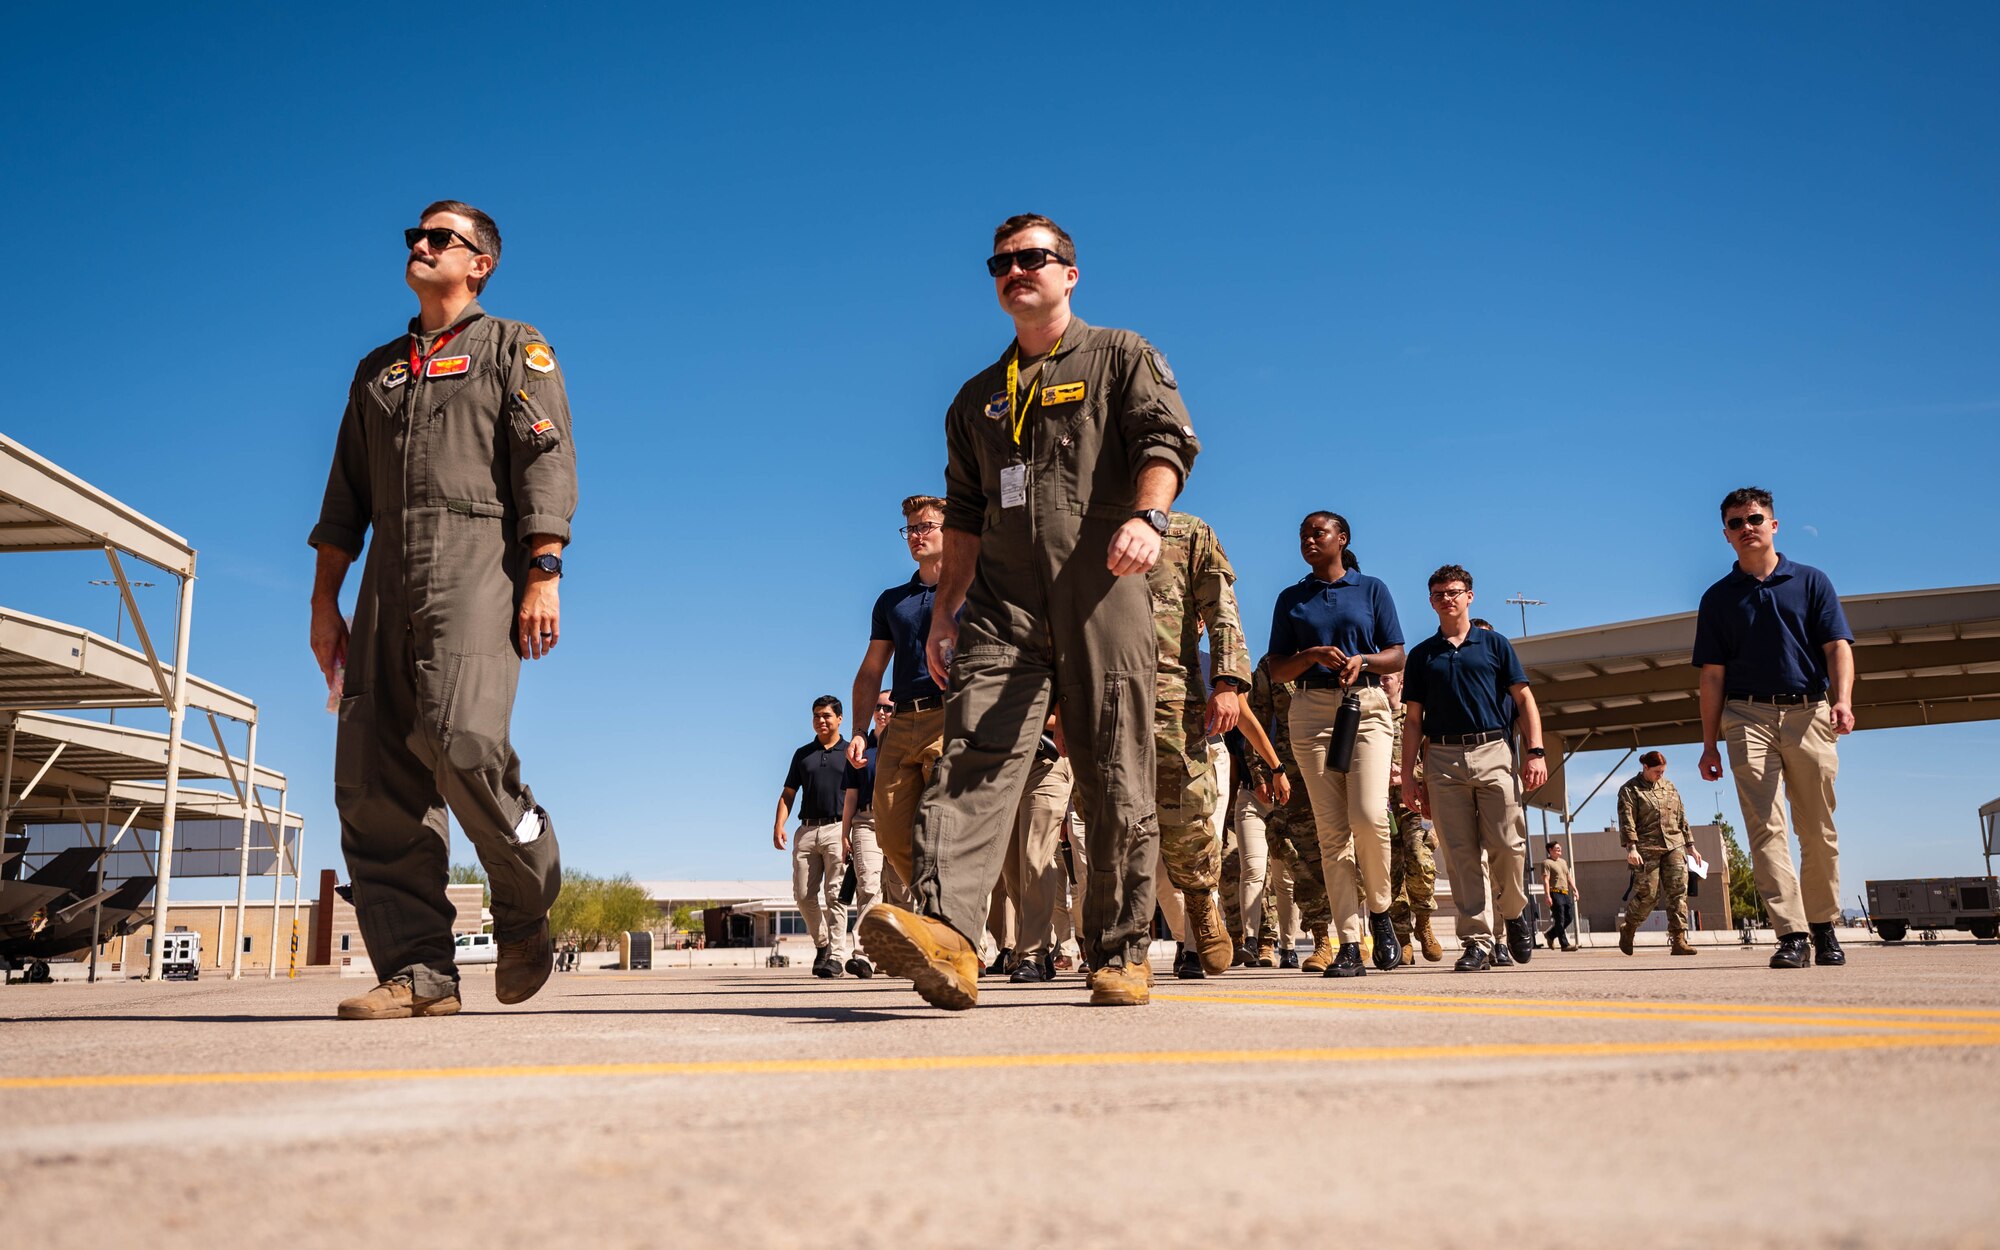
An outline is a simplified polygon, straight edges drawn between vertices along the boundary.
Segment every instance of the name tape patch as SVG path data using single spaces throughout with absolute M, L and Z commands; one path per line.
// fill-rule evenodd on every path
M 428 362 L 425 373 L 426 378 L 435 378 L 461 375 L 468 372 L 471 359 L 469 355 L 435 358 Z
M 1042 401 L 1045 406 L 1059 405 L 1079 401 L 1085 397 L 1087 383 L 1082 380 L 1046 387 L 1042 393 Z

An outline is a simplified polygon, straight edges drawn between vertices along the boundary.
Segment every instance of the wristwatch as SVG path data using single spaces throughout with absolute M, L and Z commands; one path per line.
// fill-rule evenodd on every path
M 1546 754 L 1545 748 L 1541 747 L 1530 747 L 1526 749 L 1526 755 L 1531 758 L 1544 758 Z
M 560 556 L 546 554 L 531 558 L 528 563 L 532 567 L 544 572 L 553 574 L 560 578 L 563 573 L 563 562 Z
M 1155 529 L 1160 535 L 1164 536 L 1168 533 L 1170 522 L 1169 515 L 1166 511 L 1155 509 L 1148 509 L 1133 512 L 1131 519 L 1140 519 L 1145 521 Z

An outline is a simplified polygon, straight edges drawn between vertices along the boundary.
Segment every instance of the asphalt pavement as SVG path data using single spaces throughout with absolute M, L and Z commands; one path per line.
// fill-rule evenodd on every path
M 1844 969 L 1767 970 L 1768 948 L 1707 947 L 1699 957 L 1540 952 L 1529 966 L 1464 976 L 1439 963 L 1346 981 L 1243 968 L 1202 982 L 1161 978 L 1149 1008 L 1089 1009 L 1080 977 L 1029 987 L 987 980 L 975 1011 L 943 1014 L 895 980 L 817 982 L 802 968 L 563 973 L 527 1005 L 497 1006 L 489 973 L 466 974 L 466 1012 L 454 1017 L 355 1024 L 331 1018 L 354 979 L 21 985 L 0 989 L 0 1228 L 19 1247 L 425 1244 L 494 1246 L 1004 1247 L 1365 1245 L 1480 1246 L 1988 1246 L 2000 1244 L 2000 945 L 1968 942 L 1891 946 L 1860 940 Z

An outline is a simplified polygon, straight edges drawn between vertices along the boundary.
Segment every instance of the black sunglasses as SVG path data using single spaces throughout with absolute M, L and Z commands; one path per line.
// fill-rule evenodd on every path
M 1726 525 L 1730 531 L 1739 531 L 1747 527 L 1758 527 L 1763 525 L 1768 518 L 1764 514 L 1754 513 L 1746 516 L 1733 517 L 1727 520 Z
M 1024 271 L 1041 270 L 1051 259 L 1065 266 L 1071 265 L 1073 261 L 1050 249 L 1036 247 L 994 254 L 987 259 L 986 266 L 990 275 L 997 278 L 1008 273 L 1016 263 Z
M 426 228 L 416 227 L 404 229 L 404 236 L 407 248 L 414 249 L 420 239 L 428 240 L 434 252 L 440 252 L 450 249 L 455 239 L 475 253 L 483 254 L 482 249 L 474 242 L 452 229 L 440 227 Z

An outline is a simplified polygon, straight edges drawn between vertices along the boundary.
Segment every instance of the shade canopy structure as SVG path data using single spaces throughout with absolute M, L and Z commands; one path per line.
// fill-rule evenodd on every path
M 1692 664 L 1695 613 L 1690 612 L 1519 639 L 1515 645 L 1540 707 L 1545 735 L 1561 738 L 1566 751 L 1643 748 L 1701 742 L 1697 670 Z M 1853 703 L 1858 730 L 2000 719 L 2000 585 L 1975 586 L 1842 596 L 1842 604 L 1855 637 L 1856 680 Z
M 195 575 L 195 550 L 184 538 L 5 436 L 0 434 L 0 551 L 94 551 L 109 548 L 130 554 L 176 576 L 189 579 Z
M 113 781 L 164 781 L 170 741 L 165 734 L 132 727 L 42 713 L 0 711 L 0 735 L 12 738 L 12 751 L 4 755 L 18 787 L 45 770 L 44 785 L 83 786 L 96 793 Z M 236 786 L 251 771 L 247 761 L 189 739 L 184 743 L 180 777 L 226 781 Z M 287 786 L 284 775 L 266 767 L 255 769 L 254 785 L 275 790 Z

